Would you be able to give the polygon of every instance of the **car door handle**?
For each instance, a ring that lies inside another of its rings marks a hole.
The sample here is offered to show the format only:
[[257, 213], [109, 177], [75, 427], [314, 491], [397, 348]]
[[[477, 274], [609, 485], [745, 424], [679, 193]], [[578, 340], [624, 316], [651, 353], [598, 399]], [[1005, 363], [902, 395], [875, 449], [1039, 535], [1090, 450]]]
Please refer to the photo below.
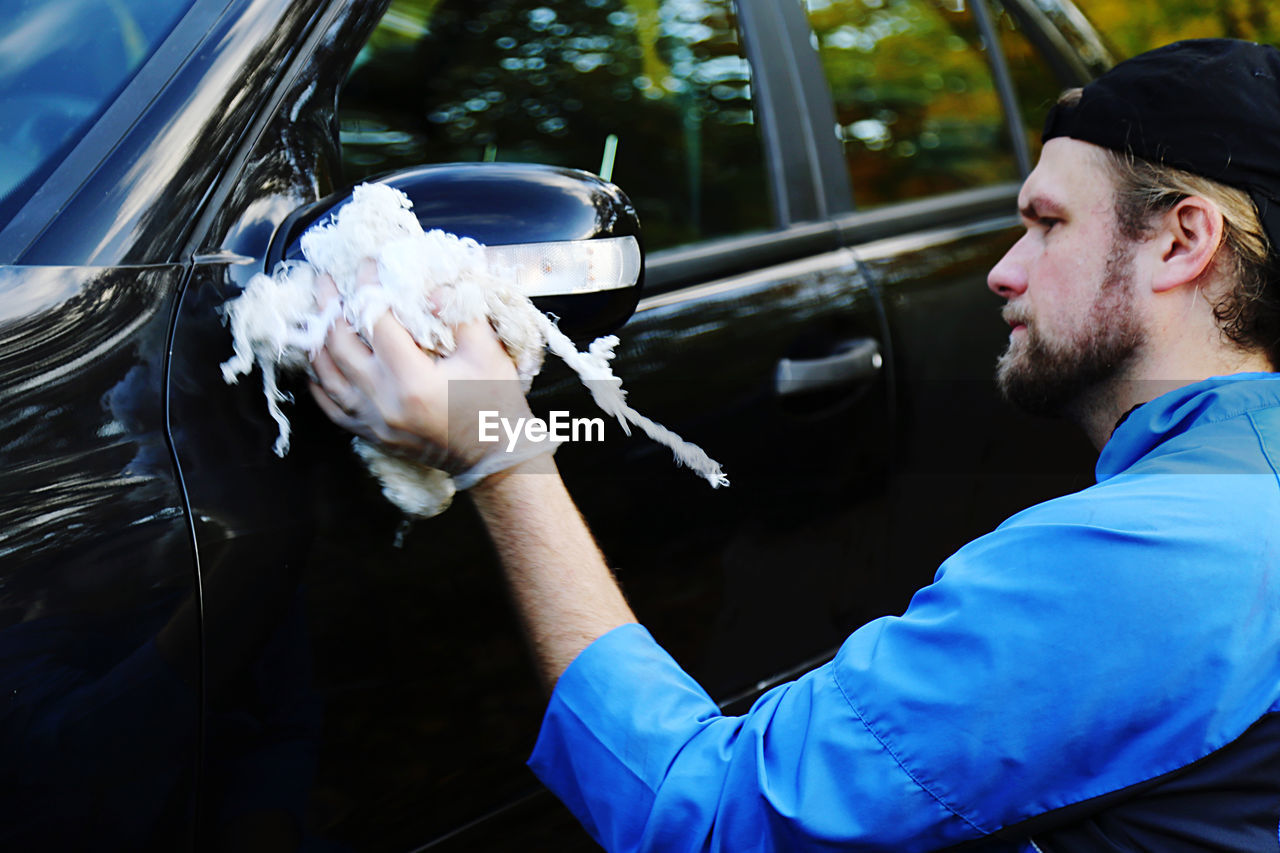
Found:
[[815, 359], [780, 359], [776, 366], [774, 380], [774, 391], [780, 397], [834, 388], [873, 378], [881, 369], [883, 362], [878, 341], [872, 338], [859, 338], [840, 344], [832, 355]]

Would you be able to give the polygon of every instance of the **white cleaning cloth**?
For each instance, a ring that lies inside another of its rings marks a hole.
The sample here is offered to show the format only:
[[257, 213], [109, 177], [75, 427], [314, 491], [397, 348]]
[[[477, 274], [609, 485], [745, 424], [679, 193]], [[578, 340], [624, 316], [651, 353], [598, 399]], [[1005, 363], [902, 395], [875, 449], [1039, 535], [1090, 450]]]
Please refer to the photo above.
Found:
[[[562, 359], [583, 379], [598, 407], [617, 419], [626, 434], [634, 424], [655, 440], [671, 448], [678, 462], [691, 468], [716, 487], [729, 484], [719, 465], [699, 448], [642, 415], [626, 403], [626, 394], [609, 365], [619, 339], [611, 335], [597, 339], [582, 353], [515, 285], [521, 273], [473, 240], [434, 230], [425, 233], [410, 209], [412, 202], [400, 191], [383, 184], [364, 184], [354, 189], [352, 200], [326, 221], [310, 228], [300, 241], [306, 262], [281, 263], [272, 275], [255, 275], [241, 295], [223, 306], [233, 339], [234, 356], [220, 367], [229, 384], [259, 365], [269, 412], [280, 428], [274, 451], [282, 457], [289, 448], [290, 425], [279, 404], [289, 398], [278, 388], [279, 371], [304, 371], [340, 311], [367, 340], [377, 319], [389, 309], [425, 351], [448, 355], [455, 347], [452, 328], [484, 317], [489, 320], [515, 364], [526, 391], [540, 369], [546, 348]], [[354, 449], [381, 483], [384, 495], [408, 515], [428, 518], [446, 509], [456, 491], [529, 456], [518, 453], [494, 454], [457, 476], [390, 454], [358, 437]], [[342, 303], [322, 311], [316, 299], [315, 281], [319, 272], [332, 276]], [[356, 270], [365, 257], [377, 260], [381, 287], [356, 287]], [[434, 293], [438, 314], [427, 300]]]

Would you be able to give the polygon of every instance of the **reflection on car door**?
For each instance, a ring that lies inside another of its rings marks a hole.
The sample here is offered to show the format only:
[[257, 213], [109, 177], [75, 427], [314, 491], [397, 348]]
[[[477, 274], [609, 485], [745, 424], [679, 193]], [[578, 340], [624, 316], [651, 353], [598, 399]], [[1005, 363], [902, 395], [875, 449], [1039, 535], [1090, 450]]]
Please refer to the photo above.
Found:
[[[558, 464], [643, 620], [723, 702], [745, 701], [775, 679], [830, 652], [856, 623], [904, 602], [910, 586], [885, 570], [885, 517], [890, 412], [886, 328], [876, 295], [831, 226], [779, 228], [778, 200], [770, 188], [770, 163], [780, 160], [762, 142], [763, 113], [732, 3], [419, 3], [396, 0], [349, 79], [339, 109], [349, 179], [423, 161], [524, 159], [609, 173], [639, 209], [650, 262], [648, 296], [625, 328], [614, 365], [634, 406], [702, 447], [724, 465], [733, 485], [720, 491], [673, 465], [667, 449], [608, 424], [605, 442], [572, 442], [557, 453]], [[315, 795], [327, 836], [422, 843], [467, 826], [445, 849], [508, 849], [512, 836], [528, 841], [549, 824], [565, 840], [568, 820], [559, 809], [529, 806], [537, 785], [521, 766], [535, 735], [542, 704], [485, 535], [465, 504], [404, 531], [350, 463], [334, 454], [317, 471], [318, 540], [309, 558], [309, 620], [327, 723]], [[552, 363], [535, 382], [534, 410], [596, 416], [584, 388]], [[296, 433], [332, 434], [299, 409]], [[496, 809], [502, 814], [500, 831], [473, 823]], [[406, 96], [406, 79], [421, 88]]]
[[[889, 401], [880, 350], [886, 337], [876, 296], [861, 277], [851, 252], [837, 250], [644, 298], [628, 326], [616, 365], [634, 403], [698, 442], [724, 465], [732, 486], [714, 493], [686, 472], [671, 469], [665, 449], [615, 435], [602, 447], [565, 447], [560, 461], [572, 489], [622, 579], [641, 619], [718, 700], [727, 700], [827, 652], [883, 601], [875, 579], [883, 546], [882, 499], [887, 482]], [[785, 380], [780, 364], [805, 378], [812, 366], [832, 368], [811, 378]]]
[[[1021, 232], [1015, 212], [1019, 180], [1028, 168], [1040, 125], [1056, 91], [1084, 81], [1072, 66], [1047, 61], [1033, 42], [1030, 17], [1018, 4], [953, 4], [930, 0], [890, 0], [873, 6], [857, 0], [810, 0], [805, 6], [836, 113], [844, 160], [860, 211], [838, 218], [844, 242], [856, 251], [883, 297], [894, 345], [897, 440], [892, 506], [892, 562], [918, 579], [963, 544], [1027, 505], [1087, 484], [1091, 465], [1088, 446], [1072, 428], [1030, 422], [999, 400], [992, 378], [996, 358], [1008, 333], [999, 316], [1000, 301], [986, 291], [986, 274]], [[997, 40], [1004, 49], [999, 54], [985, 47]]]
[[0, 688], [5, 700], [0, 715], [0, 785], [6, 791], [0, 811], [0, 841], [6, 849], [179, 849], [195, 831], [187, 814], [194, 785], [199, 724], [196, 590], [186, 514], [164, 433], [163, 368], [169, 316], [185, 270], [178, 264], [157, 264], [146, 267], [0, 266], [0, 469]]
[[[973, 503], [1007, 481], [979, 476], [994, 462], [1019, 459], [987, 377], [1002, 336], [997, 301], [982, 288], [986, 270], [1015, 235], [1010, 213], [1020, 171], [1001, 97], [972, 19], [931, 1], [864, 4], [597, 0], [569, 4], [395, 0], [356, 61], [338, 109], [347, 180], [424, 162], [527, 160], [606, 173], [632, 197], [645, 229], [649, 290], [622, 336], [615, 367], [637, 408], [702, 446], [724, 466], [733, 485], [719, 492], [672, 464], [666, 449], [608, 426], [606, 440], [564, 446], [556, 458], [642, 619], [725, 706], [735, 711], [775, 680], [818, 661], [862, 621], [902, 609], [953, 540], [979, 532]], [[340, 434], [305, 401], [291, 409], [295, 445], [284, 462], [269, 455], [274, 431], [256, 387], [224, 388], [206, 368], [224, 337], [215, 313], [248, 269], [234, 263], [314, 174], [286, 163], [270, 133], [245, 162], [298, 170], [278, 196], [255, 196], [275, 173], [247, 173], [228, 197], [240, 207], [214, 229], [216, 262], [196, 268], [180, 309], [181, 347], [172, 360], [176, 444], [188, 478], [203, 571], [229, 582], [230, 600], [256, 603], [209, 614], [209, 705], [236, 710], [251, 702], [285, 745], [289, 798], [306, 800], [307, 834], [359, 849], [509, 850], [514, 839], [529, 849], [592, 849], [523, 768], [544, 705], [492, 552], [466, 499], [440, 517], [408, 525], [382, 499]], [[551, 364], [535, 383], [534, 409], [595, 416], [583, 388]], [[793, 58], [761, 78], [749, 56], [783, 57], [810, 42], [808, 11], [820, 50], [868, 52]], [[244, 743], [260, 719], [237, 716], [208, 743]], [[316, 110], [303, 75], [280, 113]], [[774, 10], [787, 26], [739, 35], [738, 20], [763, 21]], [[803, 96], [830, 89], [832, 121]], [[280, 120], [289, 134], [324, 125]], [[930, 65], [944, 47], [947, 67]], [[234, 776], [237, 755], [220, 764]]]

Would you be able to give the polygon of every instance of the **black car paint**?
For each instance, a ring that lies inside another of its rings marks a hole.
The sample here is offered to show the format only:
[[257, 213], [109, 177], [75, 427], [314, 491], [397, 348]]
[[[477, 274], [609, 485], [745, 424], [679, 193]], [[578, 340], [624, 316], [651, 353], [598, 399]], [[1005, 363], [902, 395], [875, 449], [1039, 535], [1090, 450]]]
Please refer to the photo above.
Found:
[[[640, 244], [641, 232], [635, 209], [620, 189], [587, 172], [543, 165], [520, 163], [444, 163], [398, 171], [377, 180], [404, 192], [422, 229], [438, 229], [491, 246], [632, 237]], [[572, 339], [588, 341], [617, 329], [634, 311], [644, 284], [643, 268], [635, 282], [590, 293], [535, 296], [533, 302], [541, 310], [557, 317], [557, 326]], [[351, 197], [346, 188], [296, 211], [278, 226], [267, 251], [267, 267], [273, 270], [280, 261], [302, 260], [301, 236], [310, 226], [334, 214]]]
[[[251, 849], [247, 837], [278, 848], [297, 827], [281, 814], [306, 814], [306, 834], [342, 849], [566, 849], [586, 841], [519, 765], [536, 732], [541, 699], [481, 529], [465, 504], [405, 531], [336, 433], [305, 403], [294, 407], [295, 448], [282, 460], [270, 452], [275, 430], [254, 380], [226, 387], [216, 369], [230, 349], [217, 309], [261, 268], [279, 223], [338, 185], [334, 101], [345, 71], [385, 4], [222, 0], [197, 3], [109, 111], [0, 237], [0, 435], [5, 469], [0, 549], [0, 735], [5, 812], [0, 831], [8, 849]], [[1014, 234], [1013, 185], [877, 211], [855, 212], [822, 133], [790, 135], [767, 101], [761, 113], [774, 167], [778, 231], [651, 255], [648, 294], [624, 332], [617, 364], [637, 406], [701, 443], [725, 464], [734, 486], [720, 493], [672, 466], [661, 448], [622, 438], [561, 451], [565, 475], [645, 622], [728, 708], [740, 710], [766, 686], [821, 659], [858, 623], [902, 608], [947, 551], [1029, 501], [1080, 481], [1079, 462], [1045, 455], [1024, 422], [1004, 412], [985, 378], [1004, 334], [982, 278]], [[777, 398], [770, 382], [778, 359], [816, 359], [870, 337], [887, 357], [880, 378], [798, 399]], [[821, 90], [802, 56], [761, 35], [752, 45], [779, 102], [794, 108]], [[582, 409], [585, 400], [566, 374], [550, 368], [534, 394], [535, 407]], [[747, 0], [742, 21], [753, 27], [784, 13], [777, 30], [796, 43], [796, 16]]]

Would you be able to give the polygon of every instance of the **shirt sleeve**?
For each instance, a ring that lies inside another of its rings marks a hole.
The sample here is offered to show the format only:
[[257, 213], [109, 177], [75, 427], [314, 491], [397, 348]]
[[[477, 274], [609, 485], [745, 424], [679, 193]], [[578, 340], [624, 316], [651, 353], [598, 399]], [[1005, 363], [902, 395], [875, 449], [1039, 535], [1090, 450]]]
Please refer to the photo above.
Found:
[[850, 780], [877, 792], [876, 798], [928, 816], [918, 822], [935, 825], [929, 846], [942, 846], [981, 834], [929, 794], [892, 757], [843, 696], [830, 664], [769, 692], [743, 717], [722, 717], [714, 701], [637, 624], [617, 628], [584, 651], [562, 677], [553, 694], [530, 765], [545, 784], [566, 803], [600, 845], [611, 851], [847, 849], [850, 838], [879, 839], [863, 848], [902, 851], [909, 849], [884, 810], [850, 795]]
[[1203, 476], [1189, 480], [1136, 478], [1030, 509], [953, 555], [903, 615], [869, 622], [849, 638], [831, 663], [768, 693], [743, 717], [723, 717], [712, 700], [636, 625], [616, 629], [586, 650], [564, 674], [551, 700], [530, 765], [608, 850], [883, 850], [904, 852], [942, 849], [1176, 770], [1228, 743], [1276, 705], [1280, 673], [1280, 586], [1269, 576], [1277, 569], [1277, 538], [1268, 525], [1244, 525], [1265, 533], [1244, 547], [1203, 510], [1206, 492], [1247, 513], [1251, 504], [1274, 512], [1275, 479]]

